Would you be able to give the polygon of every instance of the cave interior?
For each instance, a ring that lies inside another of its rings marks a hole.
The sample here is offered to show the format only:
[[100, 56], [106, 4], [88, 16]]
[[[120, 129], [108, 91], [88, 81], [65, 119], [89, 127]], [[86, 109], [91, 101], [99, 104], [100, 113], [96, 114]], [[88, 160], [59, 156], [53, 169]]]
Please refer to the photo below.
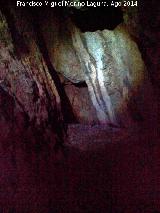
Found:
[[3, 2], [0, 12], [0, 172], [0, 212], [9, 213], [104, 213], [160, 213], [160, 159], [159, 131], [160, 125], [159, 100], [160, 94], [159, 31], [160, 17], [157, 7], [157, 1], [139, 0], [137, 7], [87, 7], [83, 8], [67, 7], [57, 7], [53, 8], [45, 7], [16, 7], [12, 1]]

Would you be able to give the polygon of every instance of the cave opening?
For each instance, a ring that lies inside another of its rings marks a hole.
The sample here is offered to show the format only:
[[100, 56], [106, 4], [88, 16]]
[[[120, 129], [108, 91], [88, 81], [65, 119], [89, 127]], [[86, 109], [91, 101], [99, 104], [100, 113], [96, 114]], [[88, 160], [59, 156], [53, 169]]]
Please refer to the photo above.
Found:
[[123, 22], [123, 13], [120, 7], [116, 8], [109, 6], [111, 7], [86, 7], [86, 9], [80, 9], [72, 8], [71, 11], [70, 15], [71, 19], [76, 26], [83, 32], [87, 32], [88, 31], [93, 32], [99, 30], [103, 30], [105, 29], [112, 30], [116, 28], [116, 26]]

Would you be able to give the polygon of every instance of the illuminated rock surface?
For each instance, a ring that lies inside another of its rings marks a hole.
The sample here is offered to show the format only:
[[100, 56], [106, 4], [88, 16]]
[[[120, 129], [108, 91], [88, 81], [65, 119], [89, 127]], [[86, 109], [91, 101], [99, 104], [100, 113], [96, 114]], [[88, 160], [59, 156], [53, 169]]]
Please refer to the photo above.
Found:
[[[137, 11], [133, 11], [125, 21], [127, 30], [122, 23], [114, 30], [103, 30], [89, 31], [81, 33], [78, 28], [68, 22], [62, 15], [61, 11], [56, 12], [48, 10], [44, 11], [16, 9], [3, 5], [0, 20], [0, 212], [11, 213], [98, 213], [154, 213], [160, 211], [159, 201], [160, 197], [159, 188], [160, 166], [159, 123], [160, 119], [158, 97], [159, 93], [158, 56], [158, 41], [159, 35], [156, 31], [158, 24], [157, 17], [152, 29], [150, 21], [154, 3], [150, 1], [149, 6], [145, 1], [145, 11], [139, 15]], [[141, 52], [147, 66], [148, 71], [144, 67], [140, 52]], [[98, 124], [101, 120], [104, 113], [104, 120], [107, 124]], [[68, 137], [64, 137], [64, 130], [67, 130]], [[138, 22], [133, 17], [137, 17], [142, 21]], [[46, 14], [51, 14], [51, 20]], [[127, 31], [132, 35], [132, 39]]]
[[[67, 78], [74, 83], [86, 81], [86, 82], [92, 103], [97, 113], [98, 122], [103, 123], [110, 123], [117, 124], [126, 122], [119, 116], [126, 111], [126, 120], [132, 120], [132, 115], [127, 114], [127, 105], [132, 95], [137, 96], [137, 91], [143, 82], [144, 78], [144, 73], [145, 67], [139, 50], [136, 43], [132, 39], [123, 25], [118, 26], [114, 31], [107, 30], [81, 33], [76, 27], [72, 25], [68, 25], [68, 35], [66, 34], [63, 38], [67, 38], [63, 44], [63, 40], [57, 40], [56, 47], [53, 56], [55, 63], [54, 62], [56, 69], [60, 72]], [[125, 111], [121, 111], [125, 108]], [[73, 62], [74, 66], [71, 65]]]
[[[26, 132], [30, 125], [36, 128], [40, 128], [40, 129], [48, 123], [48, 128], [43, 130], [45, 136], [45, 131], [51, 131], [51, 136], [53, 127], [49, 124], [49, 120], [53, 114], [55, 108], [55, 113], [57, 113], [57, 121], [62, 118], [60, 111], [60, 98], [54, 83], [52, 79], [43, 57], [39, 50], [38, 46], [37, 46], [34, 33], [30, 25], [26, 22], [25, 18], [20, 26], [18, 15], [20, 14], [15, 15], [14, 13], [10, 15], [12, 15], [15, 22], [15, 30], [17, 30], [17, 35], [13, 33], [13, 29], [9, 28], [5, 18], [1, 13], [0, 16], [1, 35], [0, 40], [0, 85], [2, 97], [2, 110], [7, 111], [7, 107], [5, 110], [5, 106], [7, 103], [7, 98], [3, 100], [3, 95], [9, 98], [12, 102], [12, 113], [9, 113], [13, 120], [14, 125], [14, 117], [20, 116], [22, 120], [22, 124], [19, 124], [20, 128], [26, 128]], [[1, 130], [5, 128], [5, 124], [3, 124]], [[6, 118], [1, 117], [8, 122]], [[17, 43], [13, 43], [18, 39]], [[2, 112], [2, 116], [6, 114]], [[54, 140], [54, 132], [53, 135], [53, 142]], [[19, 125], [16, 122], [15, 125]], [[22, 50], [22, 45], [24, 45]], [[19, 117], [18, 120], [19, 123]]]

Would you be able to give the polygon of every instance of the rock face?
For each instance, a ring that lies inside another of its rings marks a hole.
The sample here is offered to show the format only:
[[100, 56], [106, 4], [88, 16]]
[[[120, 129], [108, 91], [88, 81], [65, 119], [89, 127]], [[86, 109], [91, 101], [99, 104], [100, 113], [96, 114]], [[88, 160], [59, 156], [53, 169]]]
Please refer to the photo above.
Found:
[[[54, 109], [57, 111], [57, 119], [61, 119], [60, 110], [60, 98], [54, 83], [52, 79], [43, 57], [38, 48], [34, 32], [29, 22], [25, 21], [25, 17], [19, 24], [19, 16], [23, 14], [18, 14], [10, 13], [6, 13], [9, 11], [4, 11], [4, 13], [7, 17], [0, 13], [0, 24], [1, 28], [0, 47], [0, 83], [1, 91], [5, 91], [2, 93], [7, 93], [14, 103], [15, 107], [14, 113], [19, 111], [26, 115], [28, 119], [28, 121], [36, 126], [42, 126], [48, 122], [50, 118], [49, 110]], [[13, 16], [13, 21], [15, 25], [15, 31], [17, 35], [13, 34], [10, 24], [6, 21]], [[19, 43], [16, 43], [16, 39], [20, 38], [19, 39]], [[22, 50], [20, 45], [24, 45]]]
[[[48, 188], [47, 183], [53, 178], [51, 173], [53, 163], [56, 156], [55, 150], [62, 145], [64, 138], [64, 129], [62, 123], [62, 117], [60, 103], [60, 98], [45, 61], [40, 51], [36, 41], [36, 37], [24, 11], [12, 10], [5, 8], [0, 15], [0, 156], [1, 154], [0, 167], [1, 171], [0, 178], [0, 184], [1, 188], [0, 195], [0, 211], [11, 212], [31, 212], [31, 209], [40, 212], [42, 211], [36, 207], [32, 207], [38, 205], [44, 201], [44, 188]], [[43, 209], [42, 212], [47, 211]], [[46, 199], [50, 199], [48, 196]]]
[[88, 88], [86, 87], [81, 87], [71, 84], [69, 84], [64, 87], [70, 101], [71, 105], [73, 109], [74, 114], [77, 115], [77, 122], [84, 124], [94, 124], [98, 122], [97, 115], [96, 117], [96, 112], [95, 108], [94, 108], [88, 92]]
[[96, 110], [99, 121], [104, 123], [106, 122], [110, 122], [114, 124], [118, 124], [118, 115], [116, 115], [120, 107], [123, 103], [127, 103], [127, 99], [130, 95], [130, 92], [136, 90], [139, 85], [143, 79], [144, 65], [139, 51], [137, 46], [131, 39], [123, 27], [119, 26], [118, 28], [113, 31], [105, 30], [101, 32], [86, 32], [80, 36], [79, 32], [77, 31], [74, 32], [72, 37], [74, 46], [81, 61], [85, 75], [85, 78], [93, 104]]
[[[121, 24], [114, 30], [105, 30], [93, 32], [86, 32], [82, 33], [73, 23], [68, 20], [58, 25], [51, 23], [57, 33], [58, 34], [49, 32], [48, 37], [54, 37], [53, 46], [54, 51], [48, 46], [53, 63], [57, 71], [61, 73], [73, 83], [83, 82], [85, 81], [88, 87], [88, 91], [94, 108], [95, 108], [97, 116], [97, 123], [111, 123], [117, 125], [132, 122], [133, 118], [128, 108], [129, 103], [132, 96], [136, 97], [138, 95], [138, 91], [143, 84], [145, 67], [139, 50], [137, 45], [128, 32], [125, 25]], [[138, 107], [134, 113], [133, 114], [138, 112]]]
[[[143, 121], [144, 117], [148, 117], [147, 111], [155, 111], [153, 97], [156, 99], [156, 94], [151, 92], [150, 84], [145, 76], [149, 73], [158, 88], [158, 52], [151, 58], [152, 54], [158, 46], [154, 40], [152, 48], [152, 34], [155, 41], [159, 36], [154, 29], [145, 29], [143, 34], [141, 29], [136, 34], [132, 25], [128, 27], [130, 23], [137, 27], [137, 23], [135, 19], [124, 20], [127, 28], [122, 24], [114, 30], [106, 30], [83, 33], [72, 23], [68, 19], [64, 20], [55, 13], [51, 13], [51, 20], [44, 15], [39, 23], [35, 21], [33, 11], [28, 16], [28, 9], [15, 9], [4, 3], [0, 13], [0, 212], [11, 213], [48, 213], [115, 212], [143, 212], [152, 213], [158, 211], [160, 198], [159, 189], [160, 164], [159, 160], [160, 150], [158, 128], [153, 121], [154, 115], [150, 120], [150, 128], [139, 122], [138, 128], [132, 124], [136, 121]], [[78, 122], [83, 124], [71, 124], [68, 129], [68, 140], [63, 147], [64, 138], [64, 112], [70, 116], [70, 112], [67, 107], [68, 103], [64, 100], [65, 91]], [[128, 30], [136, 40], [141, 41], [140, 35], [145, 35], [144, 43], [140, 45], [144, 51], [147, 46], [145, 60], [151, 59], [147, 65], [154, 68], [143, 74], [144, 65], [137, 45], [129, 35]], [[53, 66], [54, 64], [59, 72], [69, 80], [63, 78], [61, 83]], [[41, 33], [43, 31], [50, 57], [48, 57]], [[131, 122], [129, 128], [117, 128], [117, 125], [127, 126]], [[147, 21], [143, 19], [142, 14], [143, 26], [147, 25]], [[146, 40], [149, 34], [149, 41]], [[103, 125], [98, 123], [108, 123]]]

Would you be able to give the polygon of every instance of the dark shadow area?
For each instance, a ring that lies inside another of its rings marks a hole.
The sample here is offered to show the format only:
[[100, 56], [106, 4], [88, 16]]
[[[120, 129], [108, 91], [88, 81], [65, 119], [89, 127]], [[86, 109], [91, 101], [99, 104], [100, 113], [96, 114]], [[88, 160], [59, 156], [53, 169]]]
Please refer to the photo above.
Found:
[[1, 10], [7, 21], [8, 27], [11, 34], [12, 39], [14, 44], [14, 49], [17, 56], [18, 57], [22, 56], [24, 54], [28, 54], [29, 52], [29, 51], [22, 36], [20, 34], [16, 28], [15, 23], [15, 19], [13, 15], [9, 10], [7, 6], [7, 4], [4, 4], [2, 8], [1, 6]]
[[[45, 42], [42, 35], [38, 18], [39, 13], [37, 13], [35, 9], [34, 13], [31, 9], [27, 11], [25, 9], [25, 14], [29, 13], [31, 18], [35, 34], [36, 34], [37, 43], [41, 53], [45, 61], [52, 78], [54, 81], [57, 90], [61, 100], [61, 107], [65, 123], [75, 123], [77, 122], [72, 110], [72, 108], [68, 99], [67, 95], [66, 95], [62, 85], [61, 84], [59, 77], [50, 60]], [[14, 17], [10, 12], [6, 4], [2, 9], [2, 11], [5, 16], [7, 20], [8, 25], [15, 47], [16, 54], [19, 56], [23, 54], [27, 54], [29, 50], [28, 50], [22, 35], [20, 35], [16, 28], [15, 23]]]
[[[32, 13], [32, 18], [32, 22], [34, 29], [36, 35], [37, 43], [45, 61], [49, 71], [51, 75], [53, 80], [54, 80], [55, 85], [59, 95], [60, 95], [61, 102], [61, 106], [64, 119], [65, 123], [75, 123], [77, 122], [71, 107], [70, 103], [66, 94], [61, 84], [61, 82], [58, 75], [51, 62], [50, 59], [45, 42], [43, 36], [41, 32], [41, 30], [38, 18], [38, 14], [36, 13]], [[32, 12], [32, 10], [30, 11]]]
[[[13, 97], [9, 95], [0, 87], [0, 117], [1, 123], [0, 133], [6, 133], [8, 127], [11, 130], [7, 136], [9, 142], [4, 138], [0, 137], [0, 167], [1, 171], [0, 178], [0, 213], [89, 213], [160, 213], [160, 157], [159, 128], [155, 125], [153, 118], [148, 116], [147, 112], [151, 110], [155, 111], [149, 87], [144, 90], [139, 90], [140, 97], [135, 93], [129, 101], [128, 107], [134, 120], [140, 123], [138, 128], [124, 128], [119, 131], [109, 126], [108, 130], [100, 129], [100, 125], [96, 127], [89, 126], [79, 130], [74, 127], [70, 130], [76, 132], [69, 142], [62, 145], [55, 155], [52, 147], [53, 141], [43, 135], [44, 128], [49, 129], [50, 123], [53, 128], [51, 131], [55, 131], [61, 141], [63, 141], [61, 127], [58, 116], [50, 104], [46, 110], [50, 116], [47, 123], [37, 129], [31, 127], [26, 135], [29, 119], [22, 109], [22, 121], [17, 117], [13, 117], [15, 109], [15, 101]], [[51, 62], [48, 53], [45, 42], [42, 35], [40, 21], [35, 10], [31, 14], [38, 45], [61, 98], [62, 110], [65, 122], [74, 122], [74, 117], [71, 106], [58, 75]], [[25, 44], [25, 40], [19, 40], [20, 36], [16, 30], [16, 25], [10, 14], [5, 11], [13, 39], [19, 50], [21, 55]], [[93, 13], [86, 19], [83, 17], [80, 23], [83, 29], [90, 30], [103, 28], [100, 19], [92, 23], [92, 19], [95, 14], [95, 20], [98, 15]], [[77, 87], [87, 87], [86, 83], [73, 84]], [[146, 128], [144, 124], [146, 117], [149, 121], [150, 128]], [[51, 103], [50, 97], [47, 91], [44, 91], [47, 97], [46, 100]], [[129, 84], [127, 79], [125, 79], [125, 86], [129, 88]], [[92, 25], [87, 24], [83, 27], [87, 19]], [[145, 103], [141, 100], [147, 96]], [[150, 109], [146, 104], [150, 102]], [[42, 12], [42, 18], [46, 18]], [[93, 25], [99, 22], [100, 25]], [[55, 148], [55, 150], [58, 146], [58, 141]], [[98, 16], [102, 18], [102, 13]], [[7, 128], [4, 126], [6, 121]], [[16, 129], [18, 132], [16, 136]]]
[[79, 83], [73, 83], [74, 86], [79, 88], [88, 87], [86, 83], [87, 82], [81, 82]]
[[[57, 73], [52, 66], [47, 52], [43, 43], [43, 38], [39, 37], [41, 36], [40, 31], [37, 32], [38, 28], [34, 28], [36, 36], [38, 33], [37, 39], [37, 43], [48, 68], [57, 89], [59, 96], [60, 94], [61, 102], [62, 106], [61, 107], [63, 116], [65, 124], [60, 122], [58, 117], [59, 113], [55, 107], [53, 110], [52, 104], [51, 106], [52, 101], [49, 94], [48, 93], [47, 89], [43, 88], [45, 89], [45, 93], [47, 97], [48, 103], [47, 107], [49, 116], [48, 119], [48, 124], [45, 125], [47, 126], [43, 126], [43, 124], [39, 126], [36, 125], [36, 120], [29, 121], [29, 119], [28, 115], [23, 106], [17, 98], [12, 93], [14, 99], [17, 103], [20, 108], [21, 108], [23, 116], [24, 116], [24, 126], [26, 131], [27, 131], [32, 128], [32, 133], [31, 137], [35, 137], [35, 138], [37, 142], [34, 146], [38, 153], [39, 152], [46, 142], [43, 136], [43, 131], [46, 127], [51, 130], [56, 131], [57, 136], [55, 145], [54, 146], [54, 151], [58, 152], [61, 147], [63, 152], [64, 133], [67, 129], [67, 125], [65, 123], [76, 122], [76, 120], [73, 113], [68, 99], [58, 77]], [[26, 54], [29, 54], [29, 50], [27, 45], [23, 36], [17, 29], [16, 21], [14, 16], [11, 12], [10, 8], [8, 6], [10, 5], [4, 5], [1, 9], [3, 14], [7, 21], [8, 26], [14, 46], [14, 53], [21, 61], [21, 57]], [[8, 106], [8, 104], [11, 105], [7, 101], [6, 110]], [[12, 120], [12, 124], [15, 118], [16, 121], [16, 119], [14, 116]], [[22, 11], [26, 13], [27, 15], [27, 13], [26, 9]], [[34, 27], [36, 25], [35, 21], [34, 23]], [[30, 142], [25, 144], [29, 144], [30, 147]], [[12, 116], [15, 113], [11, 113]], [[39, 42], [39, 38], [40, 40], [42, 42]], [[14, 54], [13, 57], [15, 57]], [[33, 20], [36, 21], [38, 20]], [[35, 89], [34, 92], [35, 94]]]
[[90, 7], [92, 8], [87, 8], [86, 10], [82, 10], [73, 8], [71, 12], [71, 19], [82, 32], [90, 31], [92, 32], [94, 31], [107, 29], [112, 30], [119, 24], [122, 22], [123, 22], [123, 14], [120, 8], [108, 7], [100, 7], [96, 8]]

